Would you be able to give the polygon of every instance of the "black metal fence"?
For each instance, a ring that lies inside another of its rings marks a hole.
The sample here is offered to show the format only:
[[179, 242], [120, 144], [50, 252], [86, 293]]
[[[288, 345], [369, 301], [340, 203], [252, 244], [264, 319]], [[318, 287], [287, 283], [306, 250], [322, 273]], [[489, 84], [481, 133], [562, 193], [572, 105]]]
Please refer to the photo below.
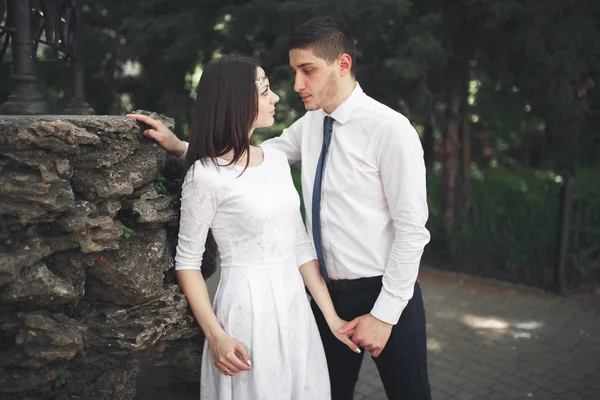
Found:
[[430, 216], [428, 227], [432, 234], [432, 242], [426, 249], [425, 260], [441, 268], [517, 282], [563, 293], [592, 289], [600, 284], [600, 194], [596, 188], [579, 181], [575, 178], [551, 176], [538, 171], [495, 168], [486, 168], [481, 171], [476, 171], [471, 183], [471, 199], [469, 209], [465, 216], [457, 221], [451, 231], [445, 231], [441, 218], [439, 181], [433, 173], [429, 180]]
[[557, 279], [559, 290], [565, 292], [577, 289], [596, 288], [600, 283], [600, 190], [577, 180], [570, 180], [565, 182], [561, 193], [563, 201], [560, 211], [561, 219], [561, 235], [558, 243], [559, 249], [557, 260]]

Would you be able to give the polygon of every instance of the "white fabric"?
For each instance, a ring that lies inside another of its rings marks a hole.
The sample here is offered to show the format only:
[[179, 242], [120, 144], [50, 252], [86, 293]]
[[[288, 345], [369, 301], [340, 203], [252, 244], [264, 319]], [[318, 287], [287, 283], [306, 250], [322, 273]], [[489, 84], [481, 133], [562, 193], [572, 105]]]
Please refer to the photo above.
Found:
[[[330, 277], [336, 279], [353, 279], [383, 275], [383, 288], [371, 312], [376, 318], [395, 325], [412, 295], [424, 246], [430, 241], [430, 235], [425, 226], [428, 216], [425, 170], [422, 147], [417, 133], [404, 116], [366, 95], [357, 83], [353, 93], [331, 115], [334, 120], [331, 145], [323, 177], [320, 211], [325, 262]], [[284, 152], [290, 163], [302, 160], [302, 184], [308, 231], [312, 239], [312, 197], [315, 172], [322, 145], [324, 113], [323, 109], [307, 113], [276, 138], [263, 142], [264, 148], [275, 148]]]
[[299, 198], [293, 185], [288, 164], [284, 154], [274, 149], [264, 149], [264, 161], [260, 166], [250, 167], [240, 176], [243, 166], [222, 166], [218, 168], [209, 161], [205, 164], [198, 161], [186, 176], [182, 191], [180, 228], [176, 259], [176, 269], [200, 269], [207, 232], [211, 229], [219, 248], [221, 259], [221, 278], [213, 304], [217, 318], [226, 332], [245, 346], [252, 362], [252, 370], [241, 372], [233, 377], [224, 376], [214, 366], [207, 341], [203, 351], [201, 374], [201, 398], [209, 400], [282, 400], [330, 399], [330, 387], [325, 356], [318, 330], [308, 302], [298, 266], [316, 258], [299, 213]]

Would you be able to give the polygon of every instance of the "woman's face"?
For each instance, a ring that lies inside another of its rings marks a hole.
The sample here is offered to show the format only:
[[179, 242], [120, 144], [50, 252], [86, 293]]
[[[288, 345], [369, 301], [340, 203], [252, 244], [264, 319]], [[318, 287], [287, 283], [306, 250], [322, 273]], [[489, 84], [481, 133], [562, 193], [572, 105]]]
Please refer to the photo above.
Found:
[[258, 92], [258, 111], [256, 119], [253, 124], [253, 128], [269, 127], [274, 124], [275, 104], [279, 101], [279, 97], [271, 90], [268, 78], [267, 78], [264, 70], [260, 66], [257, 68], [256, 85]]

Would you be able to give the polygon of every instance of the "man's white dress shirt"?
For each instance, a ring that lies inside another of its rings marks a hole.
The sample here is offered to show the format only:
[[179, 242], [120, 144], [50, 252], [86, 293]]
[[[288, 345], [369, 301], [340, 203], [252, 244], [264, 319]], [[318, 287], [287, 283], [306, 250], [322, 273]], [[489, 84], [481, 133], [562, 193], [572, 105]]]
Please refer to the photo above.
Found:
[[[425, 226], [428, 216], [425, 168], [421, 143], [416, 131], [404, 116], [366, 95], [357, 82], [354, 92], [330, 115], [334, 120], [332, 138], [323, 175], [320, 213], [325, 263], [330, 279], [353, 279], [383, 275], [383, 288], [370, 314], [390, 324], [396, 324], [412, 295], [424, 246], [429, 242], [430, 236]], [[309, 111], [280, 135], [261, 144], [279, 149], [285, 153], [290, 163], [302, 161], [302, 185], [308, 231], [312, 240], [312, 198], [315, 173], [322, 146], [324, 110]]]

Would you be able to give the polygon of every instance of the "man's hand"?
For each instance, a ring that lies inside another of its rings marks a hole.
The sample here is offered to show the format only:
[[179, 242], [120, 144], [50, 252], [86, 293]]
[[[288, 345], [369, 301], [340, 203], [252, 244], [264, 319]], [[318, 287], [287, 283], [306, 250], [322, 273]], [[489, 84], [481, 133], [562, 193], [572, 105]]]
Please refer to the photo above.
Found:
[[185, 144], [163, 123], [144, 115], [138, 114], [128, 114], [127, 117], [143, 123], [149, 126], [151, 128], [144, 131], [144, 135], [149, 138], [154, 139], [163, 149], [177, 157], [181, 157], [185, 152]]
[[354, 334], [352, 336], [352, 341], [358, 345], [364, 348], [371, 353], [373, 357], [378, 357], [386, 345], [391, 333], [393, 325], [387, 323], [380, 320], [370, 314], [366, 314], [356, 318], [348, 323], [343, 328], [339, 329], [339, 333], [346, 334], [354, 330]]

